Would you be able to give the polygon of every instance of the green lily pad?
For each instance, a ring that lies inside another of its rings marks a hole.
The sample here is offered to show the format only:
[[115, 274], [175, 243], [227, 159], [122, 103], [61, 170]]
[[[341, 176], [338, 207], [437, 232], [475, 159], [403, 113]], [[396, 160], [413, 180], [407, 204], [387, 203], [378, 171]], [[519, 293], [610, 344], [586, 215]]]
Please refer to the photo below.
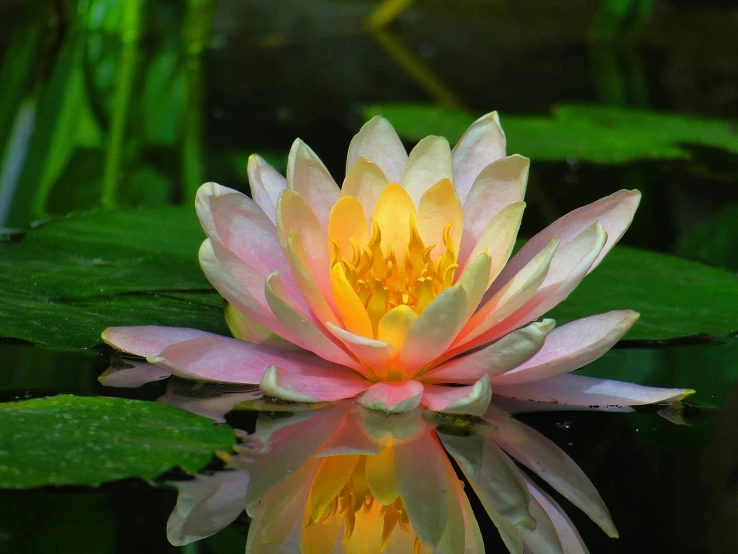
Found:
[[680, 255], [701, 260], [710, 264], [738, 271], [738, 205], [734, 204], [724, 208], [707, 220], [703, 222], [680, 239], [673, 249]]
[[[606, 164], [617, 164], [646, 159], [688, 159], [691, 153], [681, 145], [690, 144], [719, 148], [738, 154], [738, 130], [735, 125], [724, 121], [696, 118], [616, 107], [570, 106], [563, 105], [553, 108], [552, 117], [499, 115], [507, 138], [509, 152], [523, 155], [535, 160], [557, 161], [573, 158], [583, 161]], [[400, 136], [411, 141], [417, 141], [428, 135], [442, 135], [454, 144], [476, 117], [463, 110], [426, 105], [389, 104], [368, 106], [364, 110], [366, 116], [382, 115], [391, 121]]]
[[131, 477], [150, 480], [175, 467], [194, 473], [206, 466], [217, 451], [230, 452], [236, 440], [232, 429], [224, 425], [216, 425], [207, 419], [156, 403], [118, 398], [58, 396], [0, 404], [0, 488], [27, 488], [54, 485], [80, 485], [97, 486], [105, 482]]
[[0, 243], [0, 336], [28, 341], [38, 345], [63, 350], [85, 349], [100, 343], [100, 334], [107, 326], [126, 325], [163, 325], [198, 328], [227, 335], [228, 331], [223, 319], [220, 299], [203, 275], [197, 260], [197, 252], [204, 235], [191, 207], [168, 207], [156, 209], [103, 212], [75, 216], [49, 224], [29, 233], [19, 242]]
[[673, 256], [618, 246], [611, 251], [598, 268], [581, 283], [568, 299], [555, 308], [550, 314], [560, 324], [588, 315], [616, 309], [632, 309], [641, 313], [641, 318], [625, 338], [632, 340], [665, 340], [698, 335], [722, 337], [738, 330], [738, 278], [731, 272]]

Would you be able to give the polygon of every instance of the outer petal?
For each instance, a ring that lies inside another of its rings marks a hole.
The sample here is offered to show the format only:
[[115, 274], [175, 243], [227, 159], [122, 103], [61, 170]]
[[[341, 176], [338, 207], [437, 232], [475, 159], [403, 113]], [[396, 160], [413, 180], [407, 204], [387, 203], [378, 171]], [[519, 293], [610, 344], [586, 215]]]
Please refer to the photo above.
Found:
[[271, 349], [230, 338], [214, 336], [186, 341], [166, 347], [162, 351], [147, 358], [150, 363], [163, 366], [182, 378], [230, 383], [249, 384], [258, 384], [268, 366], [278, 363], [292, 371], [310, 374], [326, 371], [339, 367], [308, 353], [281, 351]]
[[250, 478], [248, 471], [239, 470], [235, 471], [218, 472], [211, 476], [196, 475], [194, 480], [175, 482], [178, 492], [177, 503], [167, 523], [167, 537], [174, 546], [181, 546], [211, 536], [232, 523], [244, 510], [244, 499]]
[[566, 404], [578, 406], [615, 407], [641, 405], [654, 403], [679, 401], [695, 392], [689, 389], [675, 389], [648, 387], [625, 382], [575, 375], [560, 375], [539, 381], [514, 385], [500, 385], [495, 387], [496, 395], [544, 403], [551, 403], [559, 405]]
[[103, 341], [118, 350], [143, 357], [148, 357], [171, 345], [198, 338], [213, 337], [218, 337], [218, 335], [195, 329], [155, 326], [133, 326], [129, 327], [109, 327], [102, 334]]
[[423, 395], [422, 402], [427, 409], [438, 412], [481, 416], [486, 412], [492, 397], [492, 390], [488, 376], [484, 375], [474, 385], [462, 387], [455, 387], [426, 385]]
[[340, 190], [321, 160], [302, 140], [298, 139], [293, 143], [288, 159], [287, 172], [287, 182], [288, 188], [293, 190], [300, 194], [305, 200], [317, 217], [324, 229], [327, 229], [330, 210], [340, 197]]
[[210, 204], [212, 198], [224, 196], [231, 196], [236, 197], [244, 195], [238, 191], [225, 187], [213, 182], [209, 182], [200, 186], [197, 191], [195, 202], [197, 214], [204, 231], [208, 237], [216, 241], [220, 240], [212, 214]]
[[270, 366], [263, 375], [259, 385], [263, 394], [295, 402], [309, 402], [307, 403], [334, 401], [356, 396], [368, 388], [370, 383], [351, 372], [333, 375], [313, 375], [286, 370], [275, 366]]
[[437, 383], [473, 383], [484, 375], [495, 376], [518, 366], [535, 355], [542, 347], [547, 336], [554, 328], [556, 322], [551, 319], [546, 319], [540, 322], [536, 322], [503, 337], [496, 342], [482, 349], [466, 355], [455, 358], [433, 369], [423, 376], [424, 382]]
[[411, 380], [407, 381], [394, 382], [382, 381], [375, 383], [360, 397], [359, 402], [365, 408], [381, 411], [398, 413], [413, 410], [419, 406], [423, 393], [423, 385], [417, 381]]
[[506, 285], [490, 298], [487, 294], [484, 295], [480, 305], [466, 325], [455, 342], [454, 346], [460, 346], [495, 326], [526, 303], [535, 293], [546, 278], [554, 255], [559, 243], [559, 239], [555, 239], [509, 281]]
[[349, 147], [346, 168], [347, 175], [359, 158], [363, 157], [378, 165], [390, 182], [401, 183], [408, 157], [404, 147], [393, 127], [386, 119], [376, 116], [366, 123], [352, 140]]
[[453, 149], [453, 164], [456, 177], [455, 185], [460, 198], [464, 202], [473, 184], [483, 169], [493, 162], [505, 156], [505, 137], [496, 112], [492, 112], [480, 118], [471, 125]]
[[494, 378], [495, 384], [517, 384], [541, 380], [578, 369], [600, 357], [622, 338], [638, 319], [639, 314], [629, 310], [619, 310], [584, 318], [567, 324], [555, 330], [545, 339], [545, 343], [538, 353], [518, 367]]
[[199, 253], [200, 265], [207, 278], [219, 293], [240, 312], [263, 327], [284, 338], [291, 341], [292, 337], [273, 315], [268, 306], [264, 294], [264, 278], [239, 258], [216, 242], [208, 238], [201, 246]]
[[462, 273], [483, 253], [488, 253], [492, 260], [488, 282], [488, 286], [498, 276], [506, 264], [513, 249], [525, 207], [525, 202], [518, 202], [504, 208], [491, 220], [482, 233], [478, 241], [471, 251], [463, 266]]
[[444, 179], [454, 182], [454, 171], [450, 148], [447, 140], [443, 137], [429, 136], [421, 140], [411, 152], [406, 165], [402, 183], [417, 207], [423, 194], [435, 184]]
[[508, 205], [523, 201], [526, 189], [530, 160], [517, 155], [513, 155], [498, 160], [485, 167], [475, 181], [464, 203], [464, 235], [462, 240], [459, 258], [462, 263], [467, 260], [470, 252], [481, 236], [489, 221]]
[[639, 191], [632, 191], [622, 190], [593, 203], [573, 211], [557, 220], [532, 238], [527, 243], [510, 261], [492, 287], [491, 293], [497, 292], [505, 284], [543, 248], [555, 237], [560, 237], [562, 247], [582, 233], [586, 229], [592, 226], [595, 222], [599, 222], [604, 228], [608, 238], [606, 243], [598, 256], [591, 266], [589, 271], [595, 268], [614, 245], [618, 242], [629, 226], [640, 201], [641, 196]]
[[322, 325], [314, 321], [310, 314], [302, 313], [289, 303], [282, 288], [279, 274], [274, 273], [267, 278], [265, 292], [267, 301], [272, 312], [276, 318], [288, 332], [292, 340], [301, 347], [314, 353], [322, 358], [360, 371], [363, 367], [343, 349], [331, 336], [327, 334]]
[[307, 306], [305, 300], [298, 290], [284, 255], [281, 250], [276, 228], [255, 203], [247, 197], [239, 194], [213, 197], [210, 201], [210, 207], [215, 226], [218, 232], [218, 241], [259, 275], [265, 277], [276, 270], [282, 274], [286, 290], [293, 303], [302, 308]]
[[[498, 324], [464, 344], [464, 348], [472, 348], [491, 341], [538, 318], [567, 298], [586, 275], [590, 267], [601, 251], [607, 239], [603, 226], [596, 222], [571, 241], [556, 251], [548, 273], [539, 288], [523, 306]], [[472, 334], [476, 335], [479, 331], [475, 330]]]
[[276, 206], [279, 195], [287, 186], [285, 178], [262, 158], [255, 154], [249, 157], [247, 170], [252, 197], [272, 222], [276, 223]]
[[442, 354], [453, 341], [466, 320], [467, 304], [466, 294], [463, 288], [457, 286], [442, 291], [426, 308], [423, 313], [410, 326], [399, 358], [400, 366], [409, 375], [418, 370]]

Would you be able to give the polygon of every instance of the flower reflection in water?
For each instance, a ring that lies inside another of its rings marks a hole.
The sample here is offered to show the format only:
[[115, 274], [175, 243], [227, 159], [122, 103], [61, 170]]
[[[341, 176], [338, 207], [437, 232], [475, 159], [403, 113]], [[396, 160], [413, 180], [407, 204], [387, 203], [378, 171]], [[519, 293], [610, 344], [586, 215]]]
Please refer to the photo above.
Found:
[[175, 483], [179, 491], [177, 505], [169, 519], [168, 534], [172, 544], [185, 544], [213, 534], [236, 519], [245, 507], [252, 520], [247, 541], [246, 553], [380, 553], [435, 552], [447, 554], [484, 553], [481, 531], [451, 460], [457, 464], [512, 553], [559, 552], [569, 554], [588, 552], [564, 511], [513, 459], [519, 462], [584, 511], [613, 538], [618, 534], [600, 495], [576, 463], [550, 441], [493, 404], [482, 418], [443, 415], [417, 411], [391, 415], [365, 409], [352, 401], [320, 407], [294, 406], [295, 412], [263, 412], [259, 416], [254, 434], [245, 435], [229, 471], [197, 476], [194, 480]]

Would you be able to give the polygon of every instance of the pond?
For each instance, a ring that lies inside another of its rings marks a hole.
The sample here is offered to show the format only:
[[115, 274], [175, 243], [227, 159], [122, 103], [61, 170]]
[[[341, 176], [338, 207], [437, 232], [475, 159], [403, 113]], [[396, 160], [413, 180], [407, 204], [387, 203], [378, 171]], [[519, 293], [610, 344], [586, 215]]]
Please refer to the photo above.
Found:
[[[77, 553], [462, 552], [738, 552], [738, 370], [738, 36], [736, 7], [727, 1], [490, 2], [483, 0], [162, 1], [73, 0], [62, 2], [0, 2], [0, 513], [0, 551]], [[513, 153], [486, 176], [507, 200], [492, 200], [480, 184], [486, 162], [465, 178], [465, 131], [473, 123], [494, 139], [490, 161]], [[341, 203], [321, 204], [334, 191], [311, 193], [329, 172], [343, 188]], [[324, 282], [304, 280], [321, 260], [331, 269]], [[286, 176], [294, 193], [273, 194], [279, 179], [267, 164]], [[472, 268], [490, 274], [474, 303], [475, 285]], [[396, 223], [408, 198], [411, 231]], [[540, 281], [516, 281], [525, 268], [537, 268]], [[236, 264], [244, 260], [265, 270], [256, 277]], [[324, 229], [331, 241], [311, 241], [310, 229]], [[373, 175], [380, 175], [381, 192], [370, 195]], [[517, 302], [513, 283], [531, 294]], [[232, 274], [249, 293], [234, 293]], [[244, 209], [257, 224], [239, 223]]]

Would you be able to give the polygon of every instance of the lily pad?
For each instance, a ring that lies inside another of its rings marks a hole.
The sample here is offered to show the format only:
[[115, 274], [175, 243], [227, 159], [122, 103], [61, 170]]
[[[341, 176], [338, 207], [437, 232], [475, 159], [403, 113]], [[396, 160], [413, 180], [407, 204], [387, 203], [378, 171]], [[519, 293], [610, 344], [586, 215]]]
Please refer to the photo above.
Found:
[[236, 440], [231, 427], [215, 424], [207, 419], [156, 403], [118, 398], [57, 396], [46, 398], [0, 404], [0, 488], [27, 488], [54, 485], [80, 485], [97, 486], [105, 482], [126, 478], [138, 478], [150, 480], [175, 467], [194, 473], [206, 466], [217, 451], [230, 452]]
[[221, 311], [222, 302], [203, 275], [197, 260], [198, 247], [204, 237], [191, 207], [168, 207], [156, 209], [103, 212], [74, 216], [52, 223], [30, 232], [19, 242], [0, 243], [0, 336], [28, 341], [38, 345], [63, 350], [76, 350], [91, 347], [100, 342], [100, 334], [107, 326], [148, 324], [193, 327], [228, 335]]
[[675, 251], [680, 255], [701, 260], [710, 264], [738, 271], [738, 205], [732, 204], [724, 208], [710, 218], [703, 222], [680, 239], [675, 246]]
[[[519, 153], [532, 159], [554, 161], [574, 158], [583, 161], [606, 164], [617, 164], [646, 159], [688, 159], [691, 153], [683, 145], [687, 144], [714, 147], [738, 154], [738, 128], [730, 122], [614, 107], [562, 105], [554, 108], [551, 117], [499, 115], [506, 134], [509, 152]], [[400, 136], [411, 141], [417, 141], [428, 135], [442, 135], [454, 144], [476, 117], [465, 111], [428, 105], [389, 104], [368, 106], [364, 111], [367, 116], [382, 115], [391, 121]]]
[[698, 335], [722, 337], [738, 330], [738, 278], [731, 272], [673, 256], [619, 246], [612, 250], [598, 268], [581, 283], [570, 297], [553, 310], [550, 314], [559, 324], [588, 315], [616, 309], [632, 309], [641, 313], [641, 318], [625, 338], [629, 340], [665, 340]]

